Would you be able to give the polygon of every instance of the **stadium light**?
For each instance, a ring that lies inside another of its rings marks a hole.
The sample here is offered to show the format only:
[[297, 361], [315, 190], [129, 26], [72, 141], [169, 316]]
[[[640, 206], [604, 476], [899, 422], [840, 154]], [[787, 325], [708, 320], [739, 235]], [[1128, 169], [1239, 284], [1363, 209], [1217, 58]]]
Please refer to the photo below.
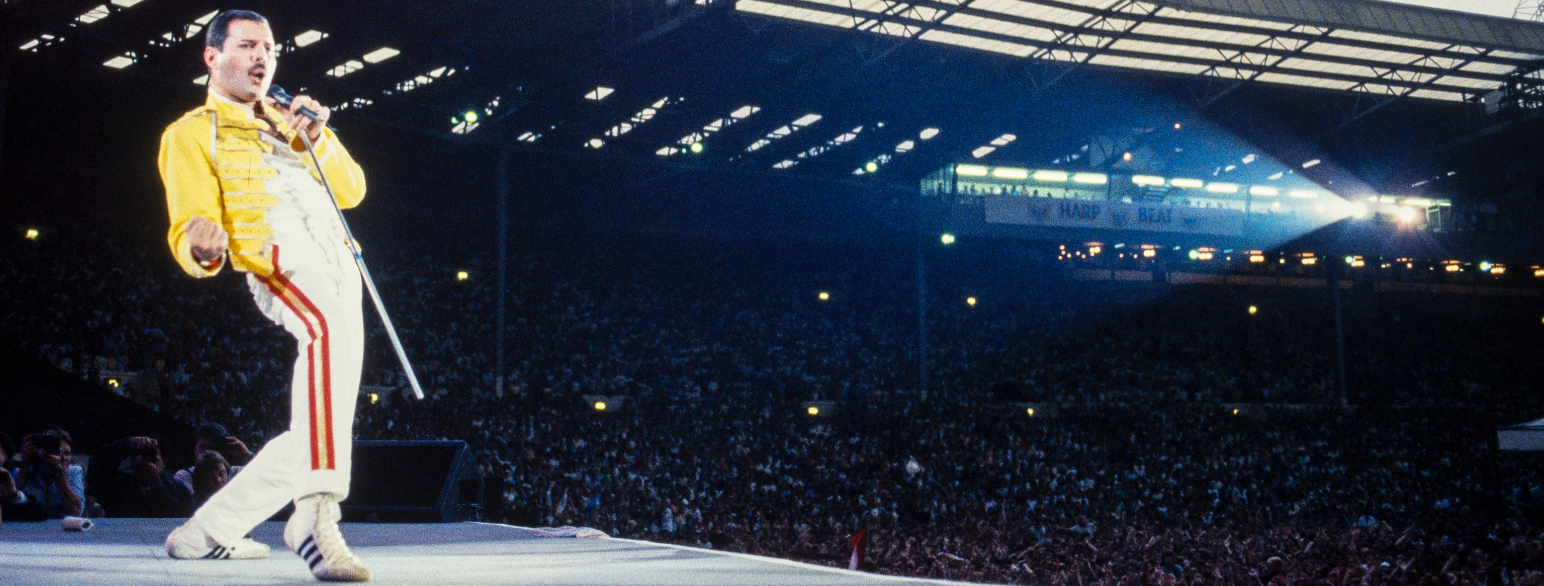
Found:
[[972, 296], [971, 297], [967, 297], [966, 302], [968, 306], [974, 307], [977, 303], [977, 298]]
[[1033, 417], [1035, 413], [1035, 411], [1033, 407], [1028, 407], [1030, 408], [1026, 408], [1027, 415], [1031, 417]]
[[996, 178], [1018, 180], [1023, 180], [1029, 178], [1030, 174], [1027, 169], [1007, 167], [998, 167], [991, 170], [991, 175]]
[[959, 175], [976, 177], [988, 175], [989, 171], [987, 167], [979, 165], [966, 165], [962, 164], [955, 167], [955, 172]]
[[874, 173], [878, 171], [879, 165], [874, 161], [870, 161], [866, 163], [864, 168], [866, 172], [870, 173]]
[[35, 228], [28, 228], [25, 233], [25, 238], [29, 240], [37, 240], [39, 237], [39, 231]]
[[1156, 255], [1156, 250], [1152, 249], [1144, 249], [1141, 255], [1145, 258], [1154, 258]]
[[807, 414], [811, 416], [818, 416], [820, 412], [819, 407], [812, 405], [806, 408]]
[[1413, 223], [1417, 218], [1417, 211], [1413, 208], [1400, 206], [1396, 211], [1396, 215], [1401, 222], [1406, 223]]
[[700, 154], [704, 149], [703, 144], [699, 141], [694, 141], [688, 147], [691, 153], [696, 154]]
[[950, 245], [956, 242], [956, 237], [951, 233], [943, 233], [940, 237], [941, 243], [945, 245]]
[[457, 281], [463, 281], [468, 280], [469, 276], [468, 271], [462, 270], [457, 272], [456, 277]]
[[820, 291], [817, 296], [820, 301], [828, 301], [830, 298], [830, 294], [825, 291]]
[[605, 411], [607, 408], [607, 404], [603, 401], [596, 401], [593, 405], [594, 411]]
[[1252, 305], [1248, 306], [1248, 313], [1251, 315], [1255, 315], [1258, 313], [1258, 309], [1256, 305]]

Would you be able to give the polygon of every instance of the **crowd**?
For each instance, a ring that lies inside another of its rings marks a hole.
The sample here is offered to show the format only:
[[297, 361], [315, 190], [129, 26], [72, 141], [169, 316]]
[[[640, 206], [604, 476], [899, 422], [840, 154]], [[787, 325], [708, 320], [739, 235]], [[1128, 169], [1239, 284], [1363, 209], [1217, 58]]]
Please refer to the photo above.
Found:
[[[404, 399], [397, 361], [379, 329], [371, 331], [364, 381], [380, 401], [361, 404], [356, 432], [364, 439], [465, 439], [475, 448], [494, 495], [488, 514], [520, 525], [584, 525], [621, 535], [845, 565], [849, 535], [867, 528], [866, 569], [897, 574], [1025, 584], [1544, 584], [1544, 479], [1537, 456], [1497, 453], [1489, 444], [1495, 426], [1544, 416], [1535, 351], [1541, 346], [1537, 300], [1347, 293], [1344, 312], [1350, 410], [1341, 409], [1333, 315], [1326, 291], [1077, 284], [1036, 261], [975, 271], [934, 270], [928, 297], [928, 388], [919, 390], [915, 266], [890, 251], [847, 245], [721, 243], [596, 237], [513, 247], [503, 381], [495, 375], [494, 269], [486, 254], [375, 245], [366, 253], [430, 400]], [[189, 507], [231, 470], [229, 436], [258, 446], [285, 426], [293, 343], [254, 311], [243, 282], [229, 274], [199, 283], [184, 277], [158, 247], [106, 245], [112, 256], [86, 254], [67, 234], [11, 245], [0, 256], [0, 331], [49, 363], [96, 381], [103, 372], [143, 373], [134, 387], [119, 390], [191, 422], [224, 421], [231, 430], [209, 433], [196, 467], [174, 475], [146, 463], [145, 437], [117, 446], [131, 461], [115, 484], [187, 497], [161, 505]], [[627, 396], [621, 410], [593, 411], [585, 395]], [[805, 400], [831, 401], [835, 410], [813, 418], [800, 408]], [[1030, 417], [1020, 403], [1061, 405]], [[1239, 403], [1296, 406], [1232, 412]], [[127, 509], [95, 498], [109, 516]]]

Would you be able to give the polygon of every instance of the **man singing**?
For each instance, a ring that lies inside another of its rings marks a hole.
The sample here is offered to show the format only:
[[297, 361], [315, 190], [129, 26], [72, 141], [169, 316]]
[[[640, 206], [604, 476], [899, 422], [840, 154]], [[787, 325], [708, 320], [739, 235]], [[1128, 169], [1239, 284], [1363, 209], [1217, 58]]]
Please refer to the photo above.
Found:
[[[203, 56], [209, 71], [207, 102], [169, 126], [163, 134], [158, 163], [166, 191], [171, 225], [167, 241], [182, 270], [197, 278], [214, 276], [227, 264], [244, 273], [259, 311], [296, 337], [299, 347], [293, 379], [290, 429], [269, 441], [243, 470], [165, 540], [169, 556], [182, 559], [247, 559], [267, 557], [269, 548], [244, 536], [292, 500], [296, 507], [284, 530], [284, 543], [303, 558], [320, 581], [367, 581], [371, 573], [348, 548], [338, 528], [338, 504], [349, 492], [352, 432], [364, 344], [360, 276], [342, 225], [320, 177], [324, 173], [341, 208], [357, 206], [366, 192], [362, 171], [325, 123], [331, 111], [306, 96], [297, 96], [286, 110], [266, 96], [277, 67], [274, 38], [265, 18], [253, 11], [223, 11], [209, 24]], [[301, 132], [312, 141], [320, 168], [306, 151]], [[320, 122], [298, 114], [301, 107], [315, 112]]]

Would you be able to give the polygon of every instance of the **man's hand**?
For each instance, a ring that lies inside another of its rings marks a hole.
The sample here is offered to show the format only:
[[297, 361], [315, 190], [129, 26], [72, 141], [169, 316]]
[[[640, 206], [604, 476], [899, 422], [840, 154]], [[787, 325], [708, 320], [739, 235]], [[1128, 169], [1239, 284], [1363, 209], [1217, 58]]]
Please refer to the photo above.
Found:
[[19, 495], [19, 491], [11, 474], [3, 468], [0, 468], [0, 502], [9, 503], [16, 501]]
[[[264, 101], [266, 105], [282, 113], [286, 124], [298, 132], [304, 132], [308, 138], [313, 144], [321, 139], [323, 129], [330, 118], [331, 110], [308, 96], [304, 95], [294, 96], [289, 109], [282, 108], [271, 98], [265, 96]], [[317, 114], [321, 121], [319, 122], [298, 113], [301, 108], [305, 108]]]
[[[250, 461], [253, 455], [247, 446], [240, 440], [233, 436], [226, 436], [225, 454], [236, 455], [240, 461]], [[231, 458], [226, 459], [231, 460]]]
[[211, 220], [200, 216], [194, 216], [187, 223], [185, 229], [190, 241], [192, 254], [195, 260], [202, 265], [217, 263], [224, 255], [228, 246], [229, 236], [223, 227]]

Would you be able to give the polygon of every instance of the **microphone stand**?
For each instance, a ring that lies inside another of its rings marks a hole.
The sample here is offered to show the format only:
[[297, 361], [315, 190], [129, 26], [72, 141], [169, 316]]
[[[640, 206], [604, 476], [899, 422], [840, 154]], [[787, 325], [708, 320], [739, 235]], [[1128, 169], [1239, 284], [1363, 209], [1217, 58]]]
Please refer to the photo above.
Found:
[[325, 191], [337, 214], [346, 236], [346, 242], [359, 270], [368, 291], [382, 320], [384, 328], [393, 346], [406, 375], [412, 391], [416, 399], [423, 400], [425, 396], [392, 322], [382, 301], [361, 253], [323, 170], [311, 141], [306, 132], [300, 131], [299, 135], [312, 159]]

